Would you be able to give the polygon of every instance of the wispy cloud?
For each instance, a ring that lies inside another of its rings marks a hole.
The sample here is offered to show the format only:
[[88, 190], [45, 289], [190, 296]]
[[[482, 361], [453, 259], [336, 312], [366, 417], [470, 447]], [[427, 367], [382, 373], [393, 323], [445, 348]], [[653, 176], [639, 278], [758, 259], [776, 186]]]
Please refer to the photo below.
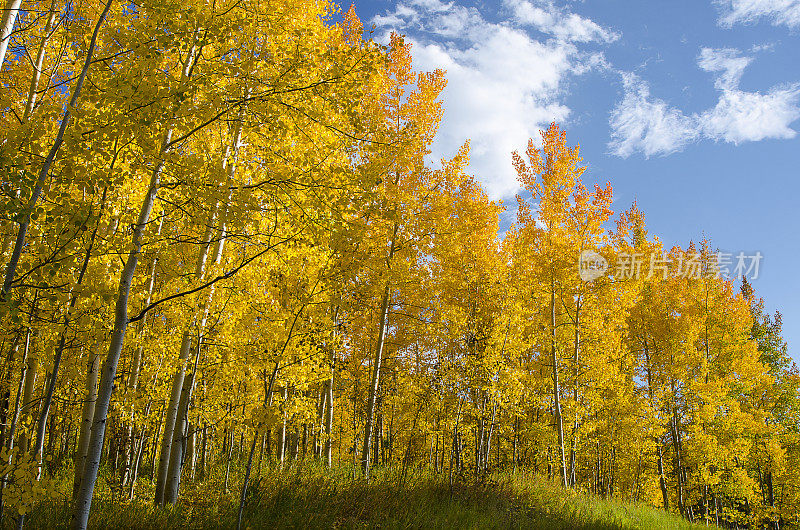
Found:
[[752, 57], [744, 57], [740, 55], [738, 50], [730, 48], [715, 49], [711, 48], [702, 48], [697, 60], [698, 66], [705, 71], [718, 74], [715, 80], [715, 88], [722, 90], [729, 90], [734, 89], [738, 86], [743, 73], [746, 68], [752, 61]]
[[[537, 132], [552, 120], [565, 121], [571, 110], [564, 104], [566, 80], [592, 70], [607, 68], [602, 52], [582, 49], [583, 44], [591, 41], [602, 44], [614, 38], [616, 34], [588, 20], [556, 7], [550, 2], [507, 1], [506, 6], [511, 14], [509, 19], [499, 22], [488, 22], [476, 9], [438, 0], [400, 0], [393, 10], [372, 19], [378, 29], [387, 32], [396, 30], [407, 35], [412, 42], [415, 67], [420, 70], [447, 69], [448, 84], [443, 94], [444, 114], [439, 134], [433, 146], [433, 158], [451, 157], [466, 139], [471, 139], [471, 156], [470, 171], [480, 179], [492, 197], [508, 197], [517, 191], [518, 185], [510, 156], [511, 151], [524, 149], [529, 138], [538, 138]], [[535, 22], [518, 13], [526, 13], [527, 5], [541, 10], [542, 19]], [[543, 36], [536, 37], [530, 33], [532, 24]]]
[[738, 23], [753, 23], [765, 18], [775, 25], [783, 25], [793, 28], [800, 28], [800, 0], [712, 0], [718, 6], [721, 12], [719, 22], [724, 27], [730, 27]]
[[593, 21], [555, 6], [552, 0], [505, 0], [505, 5], [511, 9], [517, 22], [523, 25], [528, 25], [544, 33], [569, 42], [613, 42], [619, 38], [620, 34], [602, 27]]
[[793, 138], [797, 133], [790, 125], [800, 117], [800, 84], [777, 86], [764, 93], [741, 91], [739, 87], [741, 76], [753, 58], [742, 56], [739, 51], [729, 48], [702, 48], [696, 63], [701, 69], [715, 74], [714, 85], [721, 94], [715, 107], [698, 114], [687, 115], [663, 101], [651, 96], [649, 85], [634, 74], [623, 73], [624, 97], [611, 113], [610, 122], [612, 139], [609, 146], [613, 154], [625, 158], [639, 151], [646, 156], [665, 155], [681, 150], [688, 144], [702, 138], [737, 144], [750, 141]]
[[792, 138], [798, 133], [789, 126], [800, 117], [800, 84], [773, 87], [765, 93], [741, 91], [738, 87], [742, 74], [753, 58], [740, 56], [737, 50], [727, 48], [721, 49], [703, 48], [698, 59], [698, 64], [702, 69], [716, 74], [715, 87], [721, 91], [720, 99], [715, 107], [703, 113], [699, 119], [704, 133], [707, 137], [736, 144], [749, 141], [759, 141], [765, 139], [781, 139]]
[[611, 139], [609, 146], [613, 153], [621, 157], [628, 157], [637, 152], [641, 152], [646, 156], [669, 154], [682, 149], [686, 145], [697, 138], [696, 117], [685, 116], [680, 110], [670, 107], [665, 101], [651, 97], [649, 85], [633, 73], [623, 73], [624, 98], [612, 112], [610, 117]]

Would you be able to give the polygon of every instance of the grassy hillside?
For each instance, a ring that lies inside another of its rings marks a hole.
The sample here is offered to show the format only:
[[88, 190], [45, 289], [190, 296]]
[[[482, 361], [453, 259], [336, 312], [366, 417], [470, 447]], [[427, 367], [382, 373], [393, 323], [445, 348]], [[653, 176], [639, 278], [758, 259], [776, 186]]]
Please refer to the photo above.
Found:
[[[282, 472], [272, 471], [254, 479], [248, 493], [242, 528], [539, 528], [616, 529], [640, 528], [687, 529], [700, 527], [653, 508], [566, 491], [546, 479], [523, 473], [491, 475], [482, 481], [457, 480], [451, 488], [446, 474], [441, 476], [410, 472], [404, 478], [401, 469], [380, 469], [370, 484], [353, 477], [349, 467], [325, 474], [313, 467], [299, 466]], [[92, 528], [158, 528], [162, 530], [182, 528], [235, 528], [242, 469], [232, 469], [231, 492], [223, 493], [223, 469], [216, 469], [211, 479], [202, 486], [187, 485], [178, 506], [162, 509], [155, 508], [147, 501], [124, 502], [111, 492], [102, 478], [97, 482], [104, 485], [94, 503], [90, 524]], [[64, 499], [37, 506], [27, 521], [28, 528], [67, 527], [70, 509]], [[151, 498], [152, 487], [145, 476], [137, 495], [141, 499]], [[68, 482], [64, 476], [63, 499], [67, 498]]]

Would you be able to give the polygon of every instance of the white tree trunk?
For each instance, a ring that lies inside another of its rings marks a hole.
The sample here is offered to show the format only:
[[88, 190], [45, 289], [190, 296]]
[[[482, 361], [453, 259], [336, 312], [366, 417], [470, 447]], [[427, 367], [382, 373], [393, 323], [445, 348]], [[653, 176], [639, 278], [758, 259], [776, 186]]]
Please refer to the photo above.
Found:
[[334, 397], [333, 386], [335, 373], [336, 353], [336, 342], [338, 327], [338, 314], [339, 308], [337, 307], [334, 312], [333, 323], [333, 339], [331, 347], [331, 368], [330, 377], [325, 387], [326, 397], [325, 399], [327, 407], [325, 411], [325, 435], [324, 450], [326, 467], [330, 469], [332, 466], [332, 443], [334, 410]]
[[0, 26], [0, 68], [2, 68], [8, 47], [21, 3], [21, 0], [6, 0], [3, 10], [2, 23]]
[[[95, 25], [93, 33], [83, 65], [68, 104], [65, 108], [57, 134], [53, 144], [45, 159], [39, 174], [31, 196], [26, 206], [26, 214], [19, 227], [14, 247], [7, 266], [0, 297], [6, 297], [11, 289], [11, 285], [16, 275], [16, 270], [23, 248], [30, 223], [32, 210], [38, 201], [52, 165], [63, 141], [64, 135], [71, 119], [73, 109], [77, 106], [84, 82], [90, 68], [100, 29], [105, 20], [113, 0], [108, 0], [104, 9]], [[16, 9], [15, 11], [13, 17], [16, 18]], [[4, 57], [5, 48], [2, 52]]]
[[186, 364], [188, 360], [191, 346], [191, 333], [188, 327], [183, 334], [179, 360], [180, 365], [173, 377], [170, 398], [167, 406], [162, 437], [162, 442], [156, 482], [155, 497], [155, 502], [158, 506], [164, 503], [164, 494], [172, 448], [173, 433], [178, 413], [178, 408], [185, 377]]
[[82, 416], [78, 444], [76, 451], [74, 460], [75, 464], [75, 474], [73, 486], [73, 500], [79, 490], [84, 468], [88, 449], [91, 429], [97, 395], [97, 385], [99, 370], [100, 355], [92, 348], [89, 352], [85, 389], [85, 396], [82, 409]]
[[288, 387], [284, 386], [281, 392], [282, 394], [283, 401], [281, 405], [282, 417], [283, 415], [281, 426], [278, 433], [277, 454], [279, 465], [282, 468], [285, 459], [286, 451], [286, 433], [287, 421], [285, 408], [288, 403]]
[[[174, 437], [180, 398], [184, 382], [191, 340], [191, 332], [197, 322], [198, 316], [195, 312], [183, 336], [179, 360], [179, 367], [174, 377], [164, 426], [154, 500], [157, 505], [161, 505], [166, 502], [165, 495], [166, 484], [170, 473], [175, 474], [174, 465], [180, 467], [183, 462], [171, 463], [173, 451], [172, 445]], [[195, 268], [195, 274], [199, 282], [205, 278], [207, 271], [207, 261], [214, 233], [214, 225], [220, 210], [220, 204], [216, 203], [209, 216]], [[228, 179], [232, 177], [235, 166], [234, 162], [238, 154], [238, 147], [241, 140], [242, 129], [241, 116], [234, 134], [232, 143], [226, 150], [223, 160], [223, 166], [227, 171]], [[224, 219], [227, 209], [227, 203], [223, 209], [221, 228], [213, 255], [214, 264], [218, 264], [221, 260], [223, 252], [225, 239], [225, 228]], [[203, 307], [203, 315], [199, 328], [201, 335], [206, 322], [209, 309], [213, 298], [214, 286], [211, 286], [205, 303]]]
[[178, 418], [174, 426], [172, 440], [170, 445], [171, 449], [170, 460], [163, 496], [164, 503], [174, 504], [177, 499], [180, 482], [182, 465], [184, 455], [187, 424], [185, 420], [189, 404], [193, 375], [188, 380], [184, 380], [178, 410]]
[[[39, 363], [37, 356], [28, 356], [26, 361], [27, 367], [25, 371], [25, 382], [22, 401], [21, 416], [21, 420], [24, 427], [21, 431], [20, 435], [19, 446], [22, 451], [28, 451], [30, 443], [30, 436], [28, 431], [34, 423], [30, 420], [34, 417], [34, 409], [35, 404], [33, 398]], [[26, 340], [26, 352], [29, 348], [31, 337], [29, 335]]]
[[104, 365], [96, 402], [91, 435], [79, 491], [74, 504], [71, 528], [83, 530], [87, 526], [91, 503], [103, 446], [107, 415], [112, 393], [116, 371], [123, 345], [128, 323], [127, 305], [131, 286], [135, 273], [143, 242], [144, 230], [149, 220], [160, 184], [160, 179], [164, 164], [163, 157], [171, 140], [172, 129], [165, 133], [161, 151], [162, 157], [152, 173], [147, 193], [143, 201], [138, 220], [133, 230], [132, 243], [127, 260], [120, 276], [115, 313], [115, 320], [107, 357]]
[[378, 391], [386, 328], [387, 328], [388, 312], [390, 293], [390, 285], [387, 281], [383, 295], [379, 317], [379, 330], [371, 382], [369, 389], [369, 393], [367, 405], [365, 430], [362, 448], [362, 468], [365, 478], [369, 479], [370, 463], [370, 444], [374, 426], [374, 414]]
[[554, 412], [555, 426], [558, 434], [559, 452], [559, 473], [561, 482], [563, 487], [568, 487], [563, 425], [560, 397], [559, 372], [558, 363], [558, 354], [556, 344], [556, 322], [555, 299], [555, 287], [551, 282], [551, 359], [553, 370], [554, 398]]
[[[388, 321], [388, 311], [391, 294], [391, 285], [388, 280], [384, 290], [379, 317], [379, 330], [372, 378], [369, 390], [367, 405], [364, 438], [362, 449], [362, 468], [365, 478], [369, 479], [370, 457], [370, 443], [374, 425], [374, 414], [377, 398], [385, 337]], [[389, 249], [386, 259], [386, 273], [390, 272], [392, 259], [394, 255], [396, 240], [399, 228], [399, 224], [395, 221], [389, 244]], [[394, 208], [395, 215], [398, 208]], [[398, 177], [395, 183], [397, 185]]]
[[54, 26], [57, 14], [55, 0], [51, 3], [50, 12], [47, 21], [34, 65], [34, 70], [29, 89], [22, 121], [27, 122], [30, 118], [36, 102], [39, 82], [41, 78], [42, 69], [46, 52], [46, 48]]

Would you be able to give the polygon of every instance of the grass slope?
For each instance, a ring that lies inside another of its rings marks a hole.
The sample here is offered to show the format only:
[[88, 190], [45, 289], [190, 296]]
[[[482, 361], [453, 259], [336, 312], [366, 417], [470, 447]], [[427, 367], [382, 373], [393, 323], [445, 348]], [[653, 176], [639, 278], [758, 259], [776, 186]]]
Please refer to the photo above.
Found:
[[[410, 472], [403, 478], [400, 469], [379, 469], [370, 483], [352, 477], [352, 470], [347, 467], [325, 472], [315, 465], [299, 465], [283, 472], [269, 472], [251, 482], [242, 528], [443, 528], [642, 529], [685, 529], [707, 527], [691, 524], [673, 515], [642, 505], [625, 503], [567, 491], [547, 480], [530, 474], [492, 474], [483, 481], [458, 481], [451, 489], [446, 475], [437, 476], [424, 472]], [[115, 498], [104, 479], [100, 478], [90, 521], [90, 528], [156, 528], [160, 530], [176, 529], [227, 528], [235, 527], [242, 469], [232, 469], [232, 492], [223, 493], [222, 469], [215, 469], [211, 478], [202, 485], [186, 485], [178, 506], [159, 509], [144, 499], [152, 499], [152, 487], [145, 477], [136, 502], [123, 502]], [[28, 528], [62, 528], [68, 526], [70, 511], [66, 500], [54, 500], [35, 507], [25, 523]], [[61, 494], [66, 499], [69, 483], [66, 474], [61, 481], [65, 486]], [[10, 527], [12, 521], [6, 516], [3, 526]]]

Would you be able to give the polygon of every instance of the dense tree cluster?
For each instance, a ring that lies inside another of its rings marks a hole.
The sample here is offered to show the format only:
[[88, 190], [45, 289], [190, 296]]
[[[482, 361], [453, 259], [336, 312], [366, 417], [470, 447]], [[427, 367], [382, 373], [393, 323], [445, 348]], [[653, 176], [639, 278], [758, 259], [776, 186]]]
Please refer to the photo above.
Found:
[[[795, 524], [800, 506], [800, 379], [782, 341], [780, 315], [767, 315], [748, 281], [726, 279], [710, 242], [669, 249], [648, 232], [637, 206], [614, 216], [611, 186], [586, 189], [579, 153], [555, 124], [512, 160], [523, 188], [515, 224], [499, 236], [500, 203], [492, 201], [466, 171], [469, 144], [436, 166], [428, 159], [441, 114], [444, 72], [417, 73], [412, 70], [410, 46], [395, 34], [385, 47], [367, 39], [352, 8], [335, 24], [336, 7], [325, 1], [234, 0], [130, 3], [39, 0], [6, 0], [0, 37], [2, 136], [0, 143], [0, 216], [4, 280], [0, 294], [0, 510], [24, 523], [24, 513], [52, 493], [53, 474], [74, 467], [73, 527], [85, 528], [101, 466], [121, 499], [140, 496], [142, 480], [155, 483], [155, 504], [176, 503], [184, 481], [203, 481], [212, 462], [248, 461], [244, 485], [263, 464], [283, 467], [300, 458], [348, 465], [368, 478], [373, 466], [428, 467], [455, 480], [522, 466], [556, 478], [566, 487], [653, 504], [698, 521], [754, 526]], [[587, 279], [578, 264], [586, 253], [613, 266], [643, 255], [642, 274], [621, 274], [611, 267]], [[665, 256], [662, 274], [646, 274], [649, 256]]]

